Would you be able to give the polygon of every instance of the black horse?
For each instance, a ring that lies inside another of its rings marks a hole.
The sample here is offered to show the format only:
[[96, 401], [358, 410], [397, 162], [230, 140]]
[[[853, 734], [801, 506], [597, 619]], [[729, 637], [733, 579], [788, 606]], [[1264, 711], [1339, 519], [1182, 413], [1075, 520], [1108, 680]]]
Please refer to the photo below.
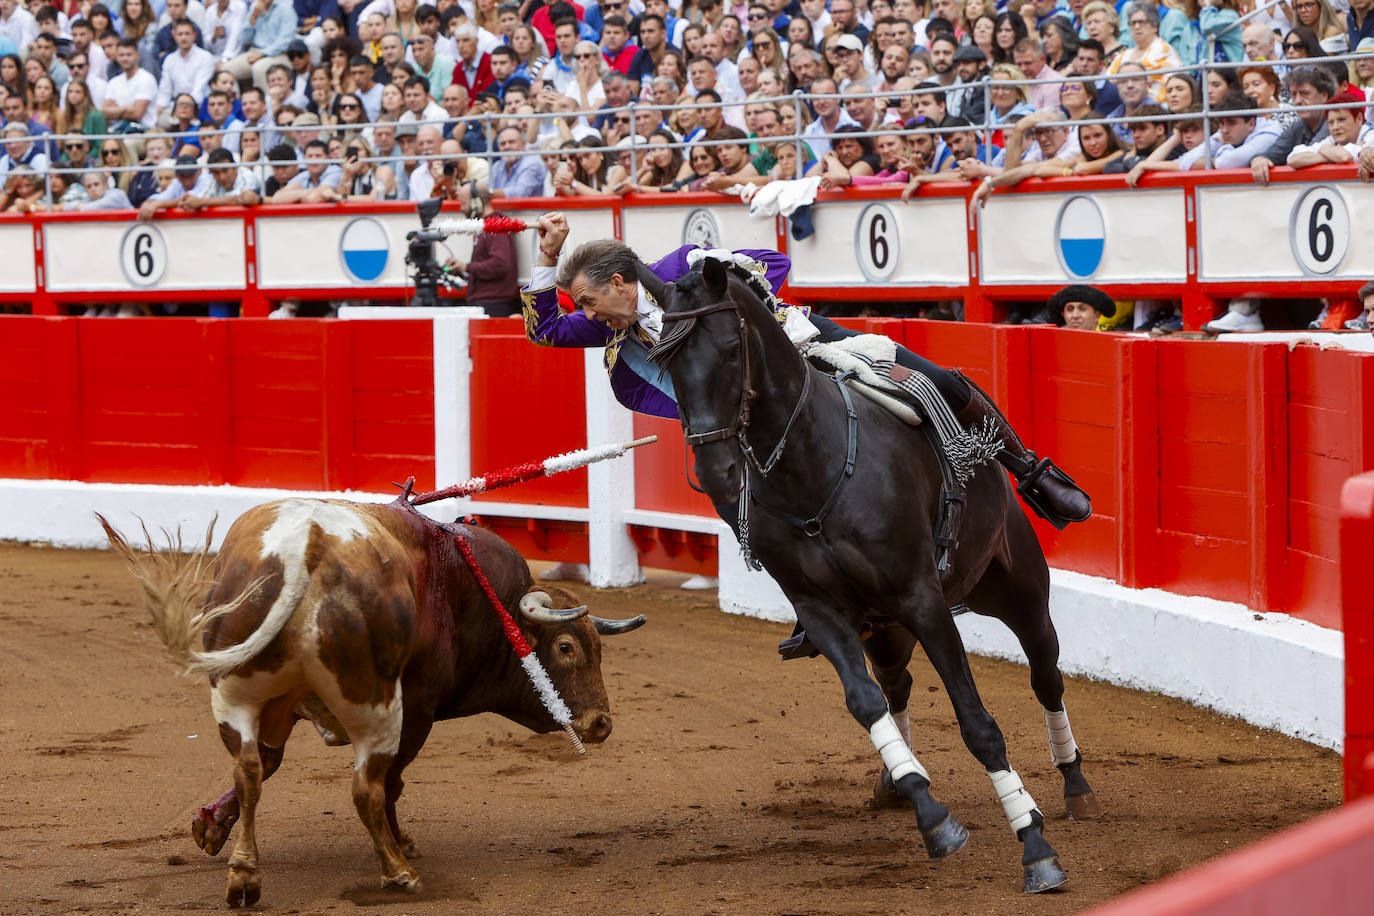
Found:
[[[738, 513], [740, 539], [781, 586], [810, 638], [835, 668], [844, 686], [847, 708], [871, 736], [897, 793], [912, 805], [930, 858], [939, 860], [961, 849], [968, 832], [929, 792], [930, 779], [911, 751], [907, 707], [912, 681], [907, 669], [915, 645], [920, 642], [951, 698], [965, 744], [987, 770], [1022, 849], [1026, 891], [1046, 891], [1068, 880], [1054, 850], [1043, 836], [1044, 818], [1008, 763], [1003, 735], [979, 698], [950, 608], [958, 603], [1007, 623], [1029, 658], [1032, 689], [1044, 708], [1054, 761], [1064, 777], [1068, 816], [1093, 817], [1098, 813], [1063, 706], [1057, 635], [1048, 612], [1049, 575], [1043, 552], [1003, 470], [995, 464], [980, 466], [969, 480], [961, 537], [943, 574], [937, 569], [935, 534], [942, 481], [939, 459], [924, 438], [865, 398], [851, 399], [846, 389], [803, 359], [757, 291], [715, 260], [706, 259], [676, 284], [663, 284], [645, 270], [640, 278], [666, 310], [663, 339], [649, 356], [670, 374], [698, 478], [724, 518]], [[876, 685], [865, 667], [865, 654], [872, 664]]]

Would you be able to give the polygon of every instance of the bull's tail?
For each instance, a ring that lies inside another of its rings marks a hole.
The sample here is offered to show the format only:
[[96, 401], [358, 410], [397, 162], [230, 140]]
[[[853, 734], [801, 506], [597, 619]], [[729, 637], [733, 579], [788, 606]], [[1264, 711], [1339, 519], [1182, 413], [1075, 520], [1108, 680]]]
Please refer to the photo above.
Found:
[[224, 674], [224, 665], [219, 653], [205, 653], [194, 647], [207, 625], [216, 619], [234, 611], [254, 593], [256, 584], [244, 590], [230, 602], [209, 607], [203, 605], [213, 582], [212, 562], [209, 555], [215, 521], [207, 529], [204, 545], [190, 552], [184, 552], [180, 531], [172, 534], [166, 532], [167, 547], [156, 549], [145, 525], [144, 534], [149, 547], [136, 549], [97, 512], [97, 517], [107, 536], [111, 548], [123, 558], [142, 588], [145, 603], [167, 655], [174, 665], [190, 674]]

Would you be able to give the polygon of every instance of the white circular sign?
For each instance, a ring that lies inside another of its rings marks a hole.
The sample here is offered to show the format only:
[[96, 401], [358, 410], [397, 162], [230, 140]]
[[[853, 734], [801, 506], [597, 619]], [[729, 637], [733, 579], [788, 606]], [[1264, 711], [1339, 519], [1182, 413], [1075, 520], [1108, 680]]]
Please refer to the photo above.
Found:
[[891, 209], [884, 203], [873, 203], [864, 208], [859, 218], [856, 235], [856, 255], [861, 271], [869, 282], [880, 282], [888, 280], [894, 275], [900, 256], [900, 235], [897, 222]]
[[375, 282], [383, 273], [388, 263], [390, 242], [385, 229], [379, 220], [370, 216], [356, 217], [347, 224], [340, 236], [339, 246], [341, 263], [346, 277], [359, 282]]
[[168, 262], [167, 246], [159, 229], [149, 224], [137, 224], [126, 231], [122, 239], [120, 249], [120, 262], [125, 277], [131, 284], [141, 287], [150, 287], [156, 285], [164, 275]]
[[1309, 274], [1324, 275], [1334, 272], [1343, 262], [1348, 251], [1350, 239], [1350, 216], [1344, 197], [1335, 187], [1317, 186], [1306, 191], [1299, 199], [1293, 211], [1290, 226], [1292, 248], [1298, 265]]
[[1093, 276], [1101, 265], [1105, 251], [1105, 223], [1102, 212], [1092, 197], [1077, 195], [1068, 198], [1061, 207], [1056, 221], [1055, 238], [1062, 269], [1071, 278], [1085, 279]]
[[712, 212], [705, 208], [696, 208], [689, 212], [684, 221], [682, 237], [683, 244], [694, 244], [701, 248], [714, 249], [721, 247], [720, 234], [717, 222]]

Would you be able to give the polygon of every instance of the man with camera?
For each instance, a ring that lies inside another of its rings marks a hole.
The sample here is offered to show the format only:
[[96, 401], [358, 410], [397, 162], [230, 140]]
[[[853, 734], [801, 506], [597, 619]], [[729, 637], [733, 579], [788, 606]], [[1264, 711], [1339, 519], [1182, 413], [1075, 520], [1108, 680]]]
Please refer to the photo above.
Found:
[[489, 180], [490, 168], [486, 161], [478, 157], [464, 155], [460, 141], [449, 139], [442, 142], [439, 147], [439, 155], [445, 158], [432, 160], [429, 164], [434, 184], [429, 196], [449, 200], [465, 200], [463, 194], [465, 190], [470, 195], [473, 185], [479, 182], [486, 184]]
[[[466, 263], [455, 257], [450, 257], [444, 266], [451, 272], [464, 275], [467, 281], [465, 305], [483, 308], [488, 317], [506, 317], [520, 313], [521, 303], [514, 234], [481, 233], [476, 238], [470, 259]], [[469, 181], [458, 186], [457, 199], [461, 201], [466, 215], [473, 218], [504, 215], [493, 208], [491, 191], [484, 181]]]

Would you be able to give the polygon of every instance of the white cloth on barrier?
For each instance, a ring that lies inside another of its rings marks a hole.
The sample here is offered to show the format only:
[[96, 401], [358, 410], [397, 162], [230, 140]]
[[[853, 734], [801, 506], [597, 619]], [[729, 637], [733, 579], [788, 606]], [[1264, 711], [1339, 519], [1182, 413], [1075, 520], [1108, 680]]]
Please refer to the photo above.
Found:
[[[773, 181], [755, 189], [751, 195], [741, 192], [741, 197], [749, 203], [751, 217], [758, 219], [770, 218], [780, 213], [784, 216], [790, 216], [799, 207], [814, 203], [820, 184], [820, 177], [811, 177], [797, 180]], [[745, 191], [753, 186], [748, 184]]]

